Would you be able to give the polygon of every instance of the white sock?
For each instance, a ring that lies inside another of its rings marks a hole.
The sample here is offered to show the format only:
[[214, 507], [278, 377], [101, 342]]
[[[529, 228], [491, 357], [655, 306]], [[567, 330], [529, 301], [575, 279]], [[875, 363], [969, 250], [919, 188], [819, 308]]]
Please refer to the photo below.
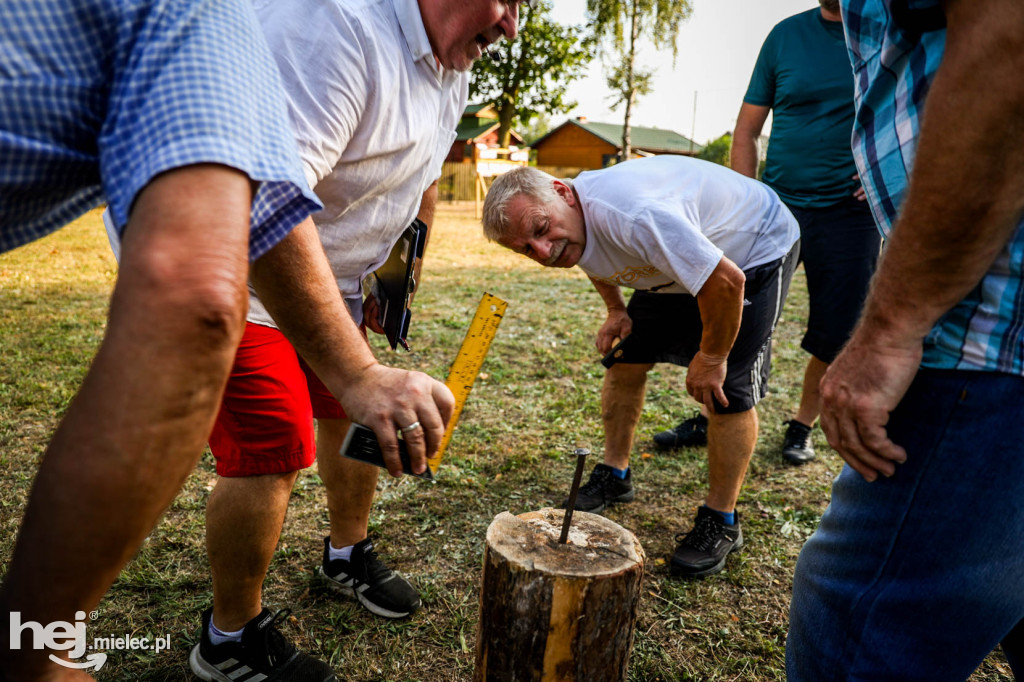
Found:
[[347, 561], [351, 561], [351, 556], [354, 545], [347, 546], [340, 549], [336, 548], [329, 541], [329, 554], [330, 560], [335, 560], [339, 559]]
[[219, 645], [228, 642], [240, 642], [244, 628], [238, 630], [233, 632], [225, 632], [218, 629], [211, 618], [209, 622], [208, 636], [212, 644]]

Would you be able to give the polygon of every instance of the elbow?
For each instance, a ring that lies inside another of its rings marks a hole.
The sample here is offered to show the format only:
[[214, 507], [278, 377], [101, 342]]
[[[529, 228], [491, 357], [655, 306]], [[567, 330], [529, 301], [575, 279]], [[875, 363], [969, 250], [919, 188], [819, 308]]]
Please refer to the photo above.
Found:
[[734, 293], [741, 297], [744, 295], [746, 277], [743, 271], [736, 267], [729, 277], [730, 284]]
[[723, 256], [714, 274], [718, 275], [717, 280], [721, 289], [722, 293], [732, 298], [739, 297], [741, 298], [744, 294], [746, 277], [743, 271], [733, 262]]
[[719, 293], [722, 300], [729, 301], [743, 301], [745, 293], [745, 276], [743, 272], [737, 269], [736, 273], [729, 276], [723, 280]]
[[753, 121], [747, 120], [743, 117], [739, 117], [733, 131], [733, 145], [756, 145], [758, 139], [763, 129], [763, 123], [759, 125]]
[[189, 276], [175, 277], [181, 295], [171, 302], [175, 310], [176, 317], [183, 321], [185, 334], [193, 338], [199, 349], [214, 352], [226, 349], [235, 350], [243, 334], [248, 306], [248, 293], [245, 276], [229, 276], [223, 272], [216, 272], [201, 281]]
[[734, 147], [745, 144], [750, 144], [756, 142], [758, 134], [754, 132], [752, 127], [738, 122], [733, 131], [732, 140], [732, 146]]
[[177, 258], [160, 254], [153, 254], [134, 261], [126, 269], [123, 264], [114, 298], [136, 313], [136, 319], [147, 319], [151, 330], [180, 345], [180, 351], [203, 354], [230, 351], [232, 355], [241, 338], [248, 309], [248, 295], [247, 282], [248, 264], [245, 258]]
[[697, 295], [698, 301], [703, 300], [716, 304], [723, 304], [730, 301], [742, 301], [745, 289], [745, 273], [734, 263], [724, 256]]
[[244, 330], [248, 308], [248, 293], [243, 280], [240, 287], [228, 282], [214, 282], [195, 288], [182, 307], [182, 315], [187, 320], [200, 348], [211, 351], [233, 350], [238, 346]]

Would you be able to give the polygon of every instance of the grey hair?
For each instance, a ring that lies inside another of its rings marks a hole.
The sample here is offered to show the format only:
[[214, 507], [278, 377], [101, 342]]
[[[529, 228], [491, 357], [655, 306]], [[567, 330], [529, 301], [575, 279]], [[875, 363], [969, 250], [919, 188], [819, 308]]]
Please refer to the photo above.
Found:
[[[488, 191], [483, 206], [483, 231], [486, 238], [491, 241], [503, 242], [512, 230], [506, 213], [508, 204], [516, 195], [523, 194], [540, 205], [556, 201], [560, 198], [553, 188], [554, 177], [533, 167], [523, 166], [496, 177]], [[571, 181], [563, 180], [567, 185], [571, 186]]]

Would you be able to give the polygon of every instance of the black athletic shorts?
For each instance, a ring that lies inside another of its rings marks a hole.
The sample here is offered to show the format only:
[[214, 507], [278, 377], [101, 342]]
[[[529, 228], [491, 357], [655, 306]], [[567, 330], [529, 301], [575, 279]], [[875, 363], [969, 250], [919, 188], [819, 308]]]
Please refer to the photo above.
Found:
[[[727, 374], [723, 389], [730, 406], [722, 406], [715, 399], [715, 411], [723, 413], [739, 413], [754, 407], [767, 393], [770, 373], [771, 340], [799, 257], [800, 245], [799, 240], [785, 257], [743, 272], [746, 277], [742, 318], [737, 338], [727, 358]], [[626, 308], [632, 322], [632, 331], [622, 345], [622, 354], [613, 361], [640, 364], [664, 362], [686, 367], [699, 349], [702, 335], [702, 324], [696, 298], [688, 294], [666, 294], [635, 291]]]
[[881, 238], [867, 203], [851, 197], [830, 206], [817, 209], [790, 208], [799, 223], [801, 231], [801, 259], [804, 263], [809, 297], [808, 330], [802, 340], [802, 348], [823, 362], [831, 363], [850, 336], [860, 314], [879, 255]]

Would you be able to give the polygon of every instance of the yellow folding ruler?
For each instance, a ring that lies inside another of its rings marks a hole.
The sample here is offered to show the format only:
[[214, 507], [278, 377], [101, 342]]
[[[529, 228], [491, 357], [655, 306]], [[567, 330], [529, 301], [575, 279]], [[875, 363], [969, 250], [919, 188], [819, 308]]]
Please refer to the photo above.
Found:
[[466, 401], [487, 354], [507, 306], [506, 302], [488, 293], [484, 293], [458, 353], [451, 367], [446, 384], [455, 396], [454, 410], [437, 453], [427, 461], [432, 473], [436, 473], [443, 455], [449, 443]]

